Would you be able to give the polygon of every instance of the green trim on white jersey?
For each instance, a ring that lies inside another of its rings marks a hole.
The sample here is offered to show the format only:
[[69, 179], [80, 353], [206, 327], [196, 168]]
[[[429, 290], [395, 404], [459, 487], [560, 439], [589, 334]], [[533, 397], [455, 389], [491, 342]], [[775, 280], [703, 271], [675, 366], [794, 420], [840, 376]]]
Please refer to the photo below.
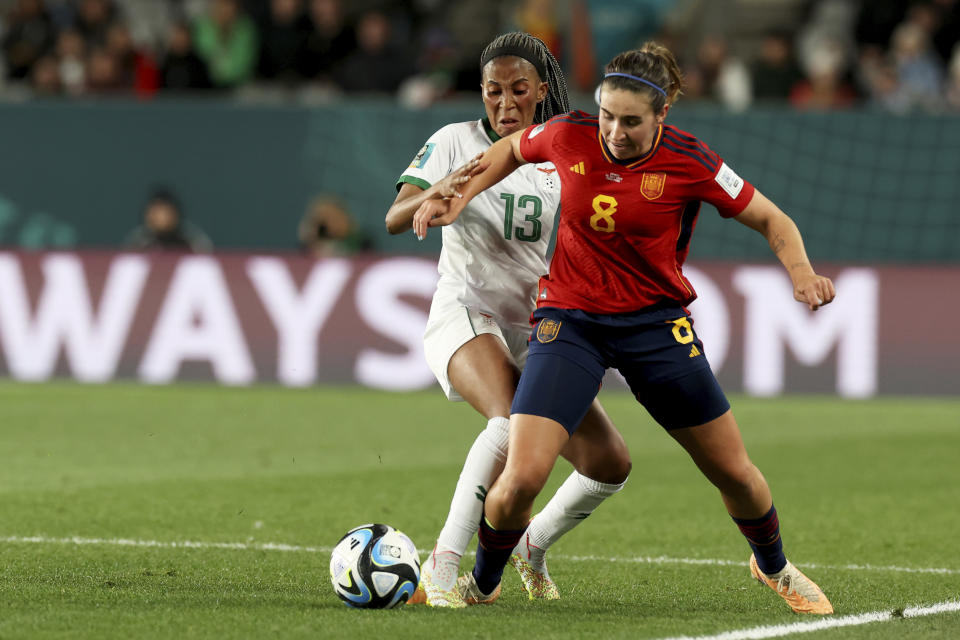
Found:
[[[438, 264], [438, 296], [442, 291], [446, 300], [453, 298], [461, 305], [486, 314], [500, 326], [528, 330], [530, 313], [534, 310], [539, 278], [547, 272], [547, 248], [554, 234], [555, 213], [560, 203], [560, 175], [551, 163], [522, 165], [496, 185], [476, 195], [453, 223], [441, 227], [442, 249]], [[499, 138], [485, 119], [449, 124], [435, 132], [422, 147], [431, 149], [404, 170], [398, 182], [428, 186], [435, 184], [486, 150]]]
[[432, 185], [427, 181], [417, 177], [407, 175], [403, 175], [398, 180], [396, 184], [396, 189], [399, 191], [403, 183], [411, 184], [425, 190], [429, 189]]

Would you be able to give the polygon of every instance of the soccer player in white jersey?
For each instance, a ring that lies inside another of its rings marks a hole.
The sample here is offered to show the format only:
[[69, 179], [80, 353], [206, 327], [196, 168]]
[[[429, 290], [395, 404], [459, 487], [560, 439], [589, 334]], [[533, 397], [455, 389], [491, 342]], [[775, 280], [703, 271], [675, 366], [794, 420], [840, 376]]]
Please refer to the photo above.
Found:
[[[485, 493], [502, 470], [506, 458], [510, 406], [525, 359], [538, 280], [547, 270], [546, 255], [560, 199], [560, 182], [552, 163], [524, 166], [497, 187], [476, 197], [454, 224], [443, 227], [438, 286], [432, 303], [424, 339], [427, 360], [449, 400], [465, 400], [489, 421], [471, 446], [458, 481], [447, 518], [432, 553], [423, 564], [420, 587], [411, 601], [441, 607], [463, 607], [465, 602], [455, 588], [460, 560], [479, 525]], [[490, 43], [481, 55], [482, 93], [487, 118], [447, 125], [430, 137], [398, 180], [399, 194], [386, 215], [387, 230], [394, 235], [411, 229], [412, 216], [426, 199], [457, 197], [457, 189], [477, 168], [477, 158], [496, 140], [569, 110], [564, 78], [558, 64], [541, 40], [520, 32], [501, 35]], [[596, 400], [563, 453], [575, 468], [548, 504], [533, 519], [511, 558], [531, 598], [558, 599], [558, 589], [548, 574], [544, 554], [551, 544], [590, 514], [605, 499], [622, 489], [632, 464], [624, 440]]]

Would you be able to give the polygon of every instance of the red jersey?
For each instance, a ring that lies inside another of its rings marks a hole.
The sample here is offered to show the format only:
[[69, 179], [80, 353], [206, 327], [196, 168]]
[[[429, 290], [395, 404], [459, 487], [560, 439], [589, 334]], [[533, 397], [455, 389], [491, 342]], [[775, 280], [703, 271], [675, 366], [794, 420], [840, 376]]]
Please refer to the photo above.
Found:
[[600, 134], [597, 116], [576, 110], [527, 129], [521, 138], [520, 151], [526, 162], [554, 162], [562, 184], [560, 216], [555, 250], [548, 275], [541, 278], [537, 305], [605, 313], [632, 312], [660, 302], [674, 301], [685, 306], [697, 297], [681, 269], [689, 250], [689, 244], [702, 201], [713, 204], [724, 217], [734, 217], [746, 207], [754, 193], [754, 187], [739, 177], [718, 155], [693, 136], [667, 124], [659, 126], [651, 150], [641, 157], [620, 162], [609, 152]]

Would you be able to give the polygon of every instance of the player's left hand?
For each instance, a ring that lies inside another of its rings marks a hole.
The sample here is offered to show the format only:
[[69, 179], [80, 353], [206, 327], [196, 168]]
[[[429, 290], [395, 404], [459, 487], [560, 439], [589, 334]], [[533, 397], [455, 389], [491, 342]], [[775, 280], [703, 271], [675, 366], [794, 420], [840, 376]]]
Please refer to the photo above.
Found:
[[465, 164], [447, 176], [437, 183], [439, 194], [444, 199], [453, 197], [462, 198], [460, 191], [460, 187], [482, 170], [481, 160], [483, 152], [475, 156]]
[[460, 198], [452, 198], [448, 199], [426, 199], [415, 212], [412, 222], [413, 231], [420, 240], [424, 240], [428, 227], [449, 225], [457, 219], [465, 204], [464, 200]]
[[836, 294], [834, 286], [830, 278], [813, 273], [802, 277], [794, 284], [794, 296], [796, 300], [807, 304], [810, 310], [814, 311], [818, 309], [822, 306], [832, 302]]

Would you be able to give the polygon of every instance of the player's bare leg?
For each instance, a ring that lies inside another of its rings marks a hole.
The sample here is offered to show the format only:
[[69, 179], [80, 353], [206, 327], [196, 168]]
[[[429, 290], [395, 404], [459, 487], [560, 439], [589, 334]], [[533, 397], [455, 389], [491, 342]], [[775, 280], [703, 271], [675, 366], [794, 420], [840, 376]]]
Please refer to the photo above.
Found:
[[450, 506], [449, 512], [434, 549], [423, 563], [420, 586], [410, 602], [442, 607], [463, 607], [463, 600], [455, 589], [461, 557], [477, 530], [487, 489], [501, 471], [506, 458], [509, 410], [519, 373], [505, 345], [496, 335], [481, 334], [461, 346], [450, 359], [447, 372], [451, 385], [476, 410], [488, 420], [486, 428], [476, 438], [465, 460]]
[[477, 559], [472, 575], [476, 591], [481, 596], [491, 597], [499, 589], [503, 570], [512, 552], [524, 533], [534, 500], [546, 482], [557, 458], [569, 439], [569, 434], [561, 424], [551, 419], [525, 414], [512, 414], [510, 426], [510, 451], [515, 452], [508, 457], [505, 469], [488, 493], [480, 526]]
[[629, 452], [622, 436], [597, 400], [595, 399], [577, 430], [572, 435], [561, 453], [575, 468], [543, 509], [534, 516], [522, 538], [511, 554], [510, 561], [518, 573], [530, 599], [558, 599], [560, 595], [558, 587], [549, 575], [545, 554], [552, 544], [586, 518], [606, 499], [623, 489], [631, 468]]
[[669, 432], [684, 448], [707, 478], [717, 487], [731, 516], [739, 518], [758, 518], [768, 511], [773, 501], [768, 484], [759, 470], [750, 460], [743, 444], [740, 432], [732, 413], [729, 409], [725, 414], [703, 425], [682, 429], [676, 429]]
[[683, 446], [703, 473], [718, 489], [729, 512], [754, 550], [750, 560], [751, 573], [754, 578], [772, 588], [798, 613], [833, 614], [833, 607], [820, 588], [789, 562], [783, 554], [778, 519], [768, 484], [759, 470], [749, 459], [732, 412], [729, 410], [721, 416], [701, 426], [669, 431], [671, 435]]
[[501, 416], [508, 417], [513, 397], [520, 374], [506, 346], [495, 334], [480, 334], [463, 345], [452, 356], [448, 365], [448, 376], [452, 385], [463, 398], [479, 413], [488, 419]]
[[[486, 491], [502, 470], [507, 448], [509, 410], [519, 373], [507, 348], [499, 338], [491, 334], [482, 334], [464, 344], [449, 361], [447, 374], [452, 386], [476, 410], [488, 419], [487, 427], [477, 438], [469, 452], [458, 482], [446, 521], [434, 549], [423, 564], [421, 586], [410, 602], [426, 602], [435, 606], [460, 606], [453, 593], [454, 583], [462, 556], [479, 525]], [[545, 552], [556, 540], [581, 522], [605, 499], [621, 489], [630, 470], [629, 452], [620, 434], [596, 400], [577, 434], [563, 452], [576, 469], [528, 529], [526, 549], [517, 548], [517, 568], [530, 598], [557, 598], [559, 593], [546, 568]]]

